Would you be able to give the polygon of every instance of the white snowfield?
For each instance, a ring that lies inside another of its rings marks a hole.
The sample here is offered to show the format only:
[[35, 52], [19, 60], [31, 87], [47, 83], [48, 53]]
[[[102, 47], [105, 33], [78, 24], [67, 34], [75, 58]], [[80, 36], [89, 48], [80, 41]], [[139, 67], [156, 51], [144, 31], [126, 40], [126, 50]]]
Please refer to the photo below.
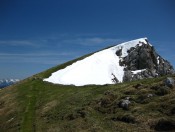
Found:
[[[127, 50], [128, 50], [132, 47], [136, 47], [136, 45], [142, 46], [140, 45], [145, 44], [147, 44], [146, 38], [139, 38], [141, 39], [134, 40], [120, 44], [115, 46], [98, 52], [91, 55], [92, 56], [87, 57], [84, 59], [76, 62], [71, 65], [70, 65], [63, 69], [57, 71], [53, 73], [52, 74], [49, 78], [44, 79], [44, 81], [50, 82], [55, 84], [72, 85], [78, 86], [89, 85], [93, 85], [93, 84], [97, 85], [112, 84], [116, 83], [116, 80], [113, 78], [117, 78], [119, 82], [123, 82], [124, 70], [124, 66], [120, 66], [119, 64], [119, 60], [126, 56], [127, 56]], [[116, 51], [120, 50], [121, 48], [122, 50], [122, 54], [120, 57], [116, 55]], [[136, 71], [139, 72], [141, 71]]]

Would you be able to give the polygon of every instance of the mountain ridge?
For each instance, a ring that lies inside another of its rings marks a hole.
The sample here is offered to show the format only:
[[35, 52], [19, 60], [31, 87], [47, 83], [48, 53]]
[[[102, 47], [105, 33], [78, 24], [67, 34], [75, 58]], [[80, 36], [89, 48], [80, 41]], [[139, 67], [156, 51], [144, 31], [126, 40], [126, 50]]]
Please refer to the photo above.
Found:
[[[16, 84], [0, 90], [0, 131], [3, 132], [9, 131], [13, 132], [20, 131], [22, 132], [31, 131], [43, 132], [48, 131], [52, 132], [59, 131], [75, 131], [79, 132], [84, 131], [94, 131], [98, 132], [115, 131], [175, 131], [175, 86], [168, 87], [165, 84], [167, 77], [175, 80], [175, 75], [168, 75], [152, 78], [144, 78], [141, 80], [134, 80], [116, 84], [94, 85], [90, 85], [80, 86], [55, 84], [43, 81], [44, 78], [48, 78], [52, 73], [65, 68], [68, 66], [93, 54], [92, 53], [54, 67], [25, 79]], [[143, 70], [133, 72], [134, 74]]]

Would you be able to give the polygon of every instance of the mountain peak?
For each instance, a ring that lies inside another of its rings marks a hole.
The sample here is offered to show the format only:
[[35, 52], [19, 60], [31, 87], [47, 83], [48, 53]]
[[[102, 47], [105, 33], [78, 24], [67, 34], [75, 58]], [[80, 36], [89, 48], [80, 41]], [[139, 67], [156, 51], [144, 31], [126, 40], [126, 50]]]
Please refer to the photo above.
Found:
[[146, 38], [141, 38], [129, 41], [122, 43], [117, 45], [112, 48], [114, 50], [118, 50], [116, 51], [121, 50], [122, 50], [121, 57], [123, 57], [127, 56], [128, 53], [127, 52], [130, 48], [138, 46], [142, 46], [144, 44], [150, 44], [148, 45], [153, 46], [147, 41], [149, 40], [145, 37]]
[[162, 58], [161, 56], [157, 54], [152, 45], [148, 41], [146, 37], [126, 42], [120, 44], [104, 50], [95, 53], [66, 67], [66, 68], [59, 70], [55, 72], [48, 78], [43, 80], [46, 81], [57, 84], [69, 85], [73, 85], [80, 86], [92, 84], [99, 85], [109, 84], [113, 84], [126, 81], [130, 81], [139, 79], [155, 77], [174, 73], [174, 70], [170, 63]]

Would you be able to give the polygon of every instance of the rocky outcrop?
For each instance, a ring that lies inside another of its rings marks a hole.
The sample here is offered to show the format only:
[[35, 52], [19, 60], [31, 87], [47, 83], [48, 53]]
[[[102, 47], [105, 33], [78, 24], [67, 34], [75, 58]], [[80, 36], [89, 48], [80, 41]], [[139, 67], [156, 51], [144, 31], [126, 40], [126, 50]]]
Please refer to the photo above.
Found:
[[127, 56], [122, 58], [121, 55], [121, 48], [120, 50], [116, 52], [116, 55], [120, 57], [120, 65], [125, 67], [124, 71], [125, 70], [124, 74], [123, 81], [129, 81], [141, 79], [146, 78], [151, 78], [160, 76], [165, 75], [171, 74], [175, 74], [175, 72], [172, 65], [166, 60], [161, 57], [161, 56], [157, 54], [153, 46], [149, 44], [150, 43], [146, 40], [145, 42], [147, 42], [146, 44], [142, 42], [139, 42], [136, 47], [133, 47], [128, 50], [128, 54]]

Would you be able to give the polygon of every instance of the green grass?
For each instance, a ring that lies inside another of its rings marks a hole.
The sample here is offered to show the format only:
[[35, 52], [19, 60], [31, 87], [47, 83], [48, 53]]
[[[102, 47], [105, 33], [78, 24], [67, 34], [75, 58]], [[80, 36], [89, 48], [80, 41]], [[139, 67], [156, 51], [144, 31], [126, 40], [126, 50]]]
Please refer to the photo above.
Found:
[[[55, 85], [47, 82], [43, 82], [42, 79], [48, 77], [53, 72], [59, 69], [63, 68], [77, 60], [74, 60], [58, 66], [24, 80], [13, 86], [0, 90], [0, 132], [13, 131], [29, 132], [36, 131], [41, 132], [48, 131], [52, 132], [58, 131], [62, 132], [63, 131], [98, 131], [102, 132], [111, 131], [154, 131], [154, 129], [159, 129], [158, 124], [164, 122], [168, 122], [170, 126], [175, 122], [175, 89], [168, 89], [167, 94], [157, 94], [163, 91], [157, 91], [162, 87], [163, 81], [167, 76], [158, 78], [141, 80], [113, 85], [102, 85], [104, 86], [92, 85], [78, 87], [74, 86]], [[127, 96], [131, 97], [131, 104], [128, 110], [124, 110], [118, 106], [119, 101]], [[150, 93], [155, 96], [148, 98], [146, 97]]]

